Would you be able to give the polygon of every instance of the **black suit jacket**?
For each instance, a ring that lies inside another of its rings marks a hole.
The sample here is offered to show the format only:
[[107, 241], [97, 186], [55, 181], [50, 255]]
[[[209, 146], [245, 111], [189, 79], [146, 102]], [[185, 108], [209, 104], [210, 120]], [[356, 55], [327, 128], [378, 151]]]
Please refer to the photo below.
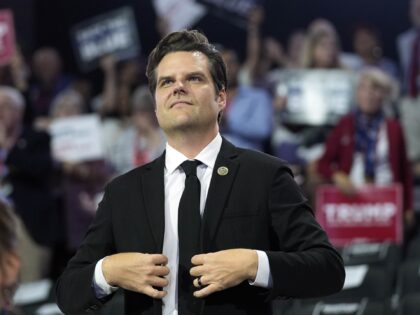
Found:
[[[236, 148], [225, 139], [216, 161], [203, 216], [203, 252], [212, 252], [232, 248], [246, 248], [263, 250], [267, 253], [273, 280], [273, 288], [265, 289], [252, 286], [245, 282], [235, 287], [213, 294], [203, 300], [203, 314], [270, 314], [269, 301], [277, 297], [313, 297], [334, 293], [341, 289], [344, 279], [344, 271], [341, 258], [329, 243], [326, 235], [315, 220], [312, 212], [285, 164], [276, 158], [258, 152]], [[107, 186], [104, 198], [99, 207], [95, 221], [89, 230], [83, 244], [57, 283], [57, 293], [58, 305], [66, 314], [99, 308], [105, 302], [95, 298], [92, 288], [92, 282], [95, 265], [104, 256], [122, 252], [162, 253], [164, 222], [164, 155], [151, 163], [118, 177]], [[161, 314], [161, 301], [137, 293], [125, 291], [126, 314]], [[229, 171], [226, 176], [218, 175], [217, 169], [224, 165]]]

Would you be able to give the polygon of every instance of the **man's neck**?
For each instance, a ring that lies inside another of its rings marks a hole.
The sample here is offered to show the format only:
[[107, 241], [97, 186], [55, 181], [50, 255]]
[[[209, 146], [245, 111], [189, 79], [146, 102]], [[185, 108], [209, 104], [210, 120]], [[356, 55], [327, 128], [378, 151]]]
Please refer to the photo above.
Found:
[[217, 135], [219, 131], [217, 127], [214, 132], [202, 134], [196, 132], [192, 133], [180, 133], [176, 135], [167, 136], [168, 144], [181, 153], [187, 157], [191, 159], [195, 158]]

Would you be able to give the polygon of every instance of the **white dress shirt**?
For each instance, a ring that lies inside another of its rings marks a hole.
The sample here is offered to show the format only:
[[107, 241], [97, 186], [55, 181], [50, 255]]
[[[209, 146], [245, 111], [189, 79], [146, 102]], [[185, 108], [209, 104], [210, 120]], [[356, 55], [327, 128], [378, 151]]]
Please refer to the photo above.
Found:
[[[168, 144], [166, 146], [164, 180], [165, 206], [165, 225], [163, 247], [163, 253], [168, 259], [168, 267], [170, 272], [167, 277], [169, 284], [164, 288], [168, 293], [163, 299], [162, 315], [178, 315], [177, 294], [177, 284], [179, 253], [178, 240], [178, 208], [181, 196], [183, 192], [185, 183], [185, 174], [180, 166], [187, 158]], [[200, 207], [200, 213], [203, 214], [209, 187], [216, 159], [222, 144], [222, 139], [219, 133], [194, 159], [202, 162], [197, 169], [197, 177], [199, 178], [201, 186]], [[267, 288], [272, 286], [272, 282], [268, 258], [265, 252], [257, 251], [258, 257], [258, 269], [255, 281], [249, 284]], [[97, 264], [95, 269], [94, 282], [95, 293], [99, 299], [115, 291], [118, 287], [113, 287], [107, 284], [102, 272], [102, 264], [103, 258]]]

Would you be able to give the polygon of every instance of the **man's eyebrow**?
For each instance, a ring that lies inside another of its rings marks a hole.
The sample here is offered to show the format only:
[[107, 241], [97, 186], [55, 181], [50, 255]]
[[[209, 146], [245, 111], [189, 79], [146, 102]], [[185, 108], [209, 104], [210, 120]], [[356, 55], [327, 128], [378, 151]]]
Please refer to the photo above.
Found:
[[[189, 72], [185, 74], [186, 77], [195, 76], [205, 77], [205, 73], [201, 71], [192, 71], [194, 72]], [[161, 82], [167, 80], [173, 80], [173, 76], [170, 75], [159, 77], [157, 83], [159, 84]]]
[[187, 74], [189, 76], [194, 75], [203, 76], [204, 78], [205, 74], [203, 72], [199, 71], [193, 71], [195, 72], [191, 72]]
[[163, 81], [170, 79], [173, 79], [173, 77], [171, 76], [163, 76], [158, 79], [158, 83], [161, 83], [159, 82]]

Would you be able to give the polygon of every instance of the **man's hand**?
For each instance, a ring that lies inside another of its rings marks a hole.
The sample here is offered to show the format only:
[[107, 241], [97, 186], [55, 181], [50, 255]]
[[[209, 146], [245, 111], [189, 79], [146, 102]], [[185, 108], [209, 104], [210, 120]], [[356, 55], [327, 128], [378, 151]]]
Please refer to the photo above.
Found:
[[334, 183], [341, 192], [346, 195], [349, 196], [355, 195], [357, 191], [356, 187], [353, 184], [350, 179], [348, 175], [343, 172], [339, 171], [333, 174], [332, 178]]
[[196, 278], [193, 283], [196, 288], [202, 288], [194, 293], [194, 296], [199, 298], [207, 296], [215, 292], [223, 290], [237, 285], [246, 280], [254, 281], [258, 270], [258, 256], [255, 250], [245, 249], [230, 249], [212, 253], [195, 255], [191, 260], [194, 267], [190, 269], [190, 274]]
[[163, 254], [124, 253], [121, 253], [105, 257], [102, 263], [102, 271], [106, 281], [109, 285], [121, 287], [125, 289], [145, 294], [153, 298], [160, 299], [164, 297], [167, 293], [166, 291], [156, 289], [155, 287], [162, 288], [168, 285], [168, 280], [163, 277], [169, 274], [169, 270], [166, 266], [168, 260]]

